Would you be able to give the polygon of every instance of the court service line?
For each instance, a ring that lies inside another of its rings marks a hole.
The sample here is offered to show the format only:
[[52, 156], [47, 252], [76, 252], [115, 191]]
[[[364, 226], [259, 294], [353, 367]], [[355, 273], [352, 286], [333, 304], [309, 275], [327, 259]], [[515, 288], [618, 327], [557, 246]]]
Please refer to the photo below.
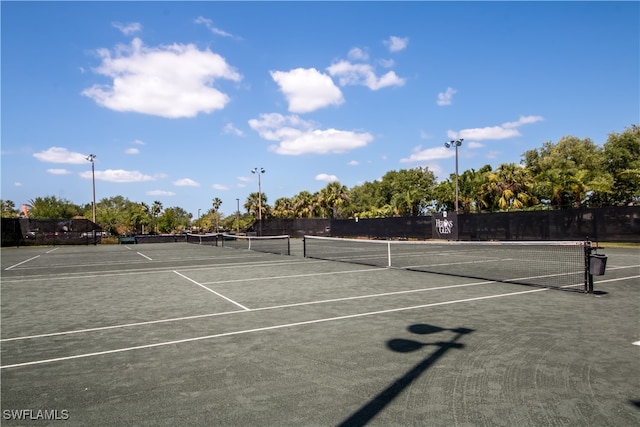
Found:
[[130, 327], [143, 326], [170, 322], [190, 320], [234, 314], [296, 307], [354, 300], [380, 297], [422, 292], [437, 290], [444, 290], [454, 288], [474, 286], [496, 283], [492, 281], [484, 281], [462, 284], [441, 286], [430, 288], [424, 288], [390, 292], [329, 299], [286, 304], [256, 308], [248, 310], [238, 310], [223, 312], [188, 316], [173, 318], [106, 326], [67, 331], [0, 339], [0, 342], [16, 341], [20, 340], [33, 339], [92, 332]]
[[53, 252], [59, 249], [59, 247], [55, 247], [57, 248], [54, 248], [44, 253], [48, 254]]
[[262, 332], [287, 328], [363, 317], [404, 311], [461, 303], [477, 301], [546, 291], [550, 289], [545, 288], [539, 289], [486, 296], [455, 300], [391, 309], [346, 315], [277, 325], [210, 335], [136, 346], [122, 348], [55, 358], [39, 360], [0, 366], [0, 369], [5, 369], [36, 365], [91, 357], [125, 352], [179, 344], [245, 334], [258, 332]]
[[5, 268], [5, 271], [26, 263], [40, 257], [40, 255], [38, 255], [33, 257], [16, 264], [13, 265], [9, 267]]
[[341, 274], [345, 274], [365, 272], [379, 271], [385, 269], [384, 267], [377, 267], [373, 268], [366, 268], [354, 270], [349, 270], [330, 272], [297, 274], [293, 275], [276, 276], [260, 277], [256, 278], [234, 279], [210, 282], [205, 282], [206, 285], [215, 284], [238, 283], [256, 281], [273, 280], [277, 279], [298, 278], [320, 276], [326, 275]]
[[207, 287], [188, 277], [174, 270], [173, 272], [178, 275], [191, 282], [197, 285], [218, 296], [245, 310], [249, 311], [250, 309], [231, 299]]

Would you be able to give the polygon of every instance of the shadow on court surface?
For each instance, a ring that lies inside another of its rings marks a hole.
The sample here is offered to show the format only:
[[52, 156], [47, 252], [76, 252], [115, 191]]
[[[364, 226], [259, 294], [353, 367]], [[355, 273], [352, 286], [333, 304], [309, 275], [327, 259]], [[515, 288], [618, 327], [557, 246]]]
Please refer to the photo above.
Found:
[[437, 349], [372, 399], [372, 400], [338, 425], [348, 427], [363, 426], [368, 423], [408, 387], [416, 379], [447, 353], [450, 349], [463, 349], [465, 344], [457, 342], [465, 335], [475, 331], [473, 329], [463, 328], [448, 329], [433, 325], [425, 324], [415, 324], [408, 327], [409, 331], [416, 334], [427, 335], [447, 331], [453, 331], [456, 335], [448, 341], [425, 342], [405, 339], [392, 339], [387, 342], [387, 347], [395, 352], [404, 353], [416, 351], [427, 346], [435, 346]]

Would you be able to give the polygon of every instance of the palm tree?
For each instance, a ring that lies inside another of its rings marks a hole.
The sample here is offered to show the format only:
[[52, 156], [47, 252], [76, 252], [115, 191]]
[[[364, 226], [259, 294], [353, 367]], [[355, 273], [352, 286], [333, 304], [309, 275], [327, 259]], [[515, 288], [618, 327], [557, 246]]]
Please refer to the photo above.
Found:
[[[248, 212], [253, 213], [256, 218], [258, 217], [258, 211], [260, 206], [262, 210], [260, 217], [264, 219], [265, 218], [265, 214], [268, 210], [267, 201], [267, 196], [263, 193], [254, 192], [249, 194], [244, 205]], [[261, 203], [258, 202], [261, 197]]]
[[318, 204], [318, 196], [306, 191], [302, 191], [294, 197], [292, 201], [294, 216], [300, 218], [310, 218], [315, 215]]
[[319, 192], [319, 204], [323, 209], [325, 214], [330, 212], [333, 219], [338, 218], [338, 209], [346, 204], [349, 200], [348, 190], [346, 186], [342, 185], [337, 181], [336, 181], [330, 183], [323, 189]]
[[213, 213], [216, 218], [216, 234], [219, 230], [219, 216], [218, 211], [221, 205], [222, 205], [222, 201], [219, 197], [215, 197], [212, 202], [213, 208]]
[[159, 201], [154, 201], [151, 208], [151, 213], [154, 219], [155, 231], [158, 232], [158, 226], [157, 219], [163, 209], [163, 204]]

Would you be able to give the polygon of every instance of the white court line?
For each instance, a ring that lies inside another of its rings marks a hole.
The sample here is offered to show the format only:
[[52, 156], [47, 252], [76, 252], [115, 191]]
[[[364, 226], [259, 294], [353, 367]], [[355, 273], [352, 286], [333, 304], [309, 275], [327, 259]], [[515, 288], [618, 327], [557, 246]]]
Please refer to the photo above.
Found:
[[636, 342], [631, 343], [634, 345], [640, 346], [640, 341], [636, 341]]
[[151, 258], [145, 255], [140, 252], [137, 252], [137, 254], [149, 260], [153, 260]]
[[207, 287], [188, 277], [174, 270], [173, 272], [178, 275], [191, 282], [201, 287], [214, 294], [243, 309], [248, 311], [250, 309], [242, 305], [223, 295]]
[[355, 300], [404, 294], [464, 287], [483, 285], [497, 282], [489, 281], [483, 281], [464, 284], [442, 286], [438, 287], [417, 289], [347, 297], [312, 301], [308, 302], [293, 303], [274, 306], [261, 307], [248, 310], [239, 310], [224, 312], [189, 316], [174, 318], [107, 326], [83, 329], [42, 334], [10, 338], [0, 339], [0, 342], [4, 342], [31, 339], [73, 334], [91, 332], [130, 327], [150, 325], [169, 322], [189, 320], [233, 314], [288, 308], [303, 306]]
[[19, 263], [6, 268], [5, 267], [5, 271], [13, 268], [28, 262], [40, 257], [40, 255], [36, 255], [38, 256], [35, 256]]
[[209, 285], [214, 284], [239, 283], [245, 282], [270, 280], [279, 279], [295, 278], [310, 277], [327, 275], [340, 274], [345, 274], [365, 272], [379, 271], [385, 269], [385, 267], [377, 267], [373, 268], [368, 268], [353, 270], [348, 270], [331, 272], [315, 273], [310, 273], [290, 275], [278, 276], [260, 277], [254, 278], [234, 279], [210, 282], [205, 282], [203, 283]]
[[327, 318], [284, 324], [238, 331], [203, 336], [157, 343], [122, 348], [97, 352], [34, 361], [0, 366], [0, 369], [14, 368], [77, 359], [131, 351], [178, 344], [205, 340], [223, 337], [275, 330], [299, 326], [329, 322], [397, 312], [452, 304], [484, 300], [531, 293], [547, 291], [547, 288], [524, 291], [456, 300], [383, 310]]
[[634, 279], [640, 278], [640, 275], [635, 275], [637, 276], [631, 276], [620, 278], [610, 279], [594, 281], [594, 285], [596, 284], [609, 282], [625, 280]]
[[57, 248], [54, 248], [46, 252], [46, 254], [48, 254], [55, 251], [59, 249], [59, 247], [55, 247]]

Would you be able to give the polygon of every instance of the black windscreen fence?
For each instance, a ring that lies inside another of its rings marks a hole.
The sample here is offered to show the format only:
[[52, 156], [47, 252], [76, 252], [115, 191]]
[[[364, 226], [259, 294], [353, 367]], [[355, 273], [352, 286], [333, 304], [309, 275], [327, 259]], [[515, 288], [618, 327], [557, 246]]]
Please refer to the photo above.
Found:
[[[457, 215], [458, 240], [467, 241], [536, 241], [579, 240], [633, 242], [640, 242], [640, 205], [631, 207], [619, 207], [567, 210], [529, 211], [471, 214]], [[426, 240], [436, 238], [432, 231], [432, 215], [419, 217], [403, 217], [360, 219], [269, 219], [254, 223], [253, 229], [260, 235], [286, 234], [299, 238], [305, 235], [378, 239], [405, 239]]]
[[45, 245], [84, 245], [100, 243], [103, 235], [103, 229], [88, 219], [50, 219], [12, 218], [2, 218], [2, 246]]

